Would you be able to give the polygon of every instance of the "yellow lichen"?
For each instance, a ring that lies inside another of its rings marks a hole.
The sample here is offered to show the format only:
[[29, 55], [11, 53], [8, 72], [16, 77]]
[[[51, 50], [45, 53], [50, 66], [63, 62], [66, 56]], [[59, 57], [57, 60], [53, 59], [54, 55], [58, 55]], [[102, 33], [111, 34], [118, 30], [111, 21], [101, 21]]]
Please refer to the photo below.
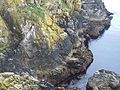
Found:
[[59, 35], [58, 37], [56, 33], [52, 33], [51, 36], [53, 37], [54, 41], [58, 41], [59, 39]]
[[58, 20], [54, 14], [52, 17], [52, 20], [56, 23]]
[[42, 27], [40, 28], [44, 31], [47, 30], [47, 25], [46, 25], [42, 23], [41, 25]]
[[69, 17], [69, 12], [64, 12], [63, 15], [65, 15], [65, 16]]
[[51, 30], [56, 30], [57, 28], [57, 26], [54, 22], [51, 27], [53, 29]]
[[64, 33], [64, 30], [61, 28], [59, 27], [58, 26], [56, 31], [59, 36], [61, 33]]
[[[43, 39], [42, 39], [44, 35], [44, 37], [47, 43], [49, 48], [55, 48], [55, 47], [59, 41], [59, 40], [63, 40], [67, 37], [67, 33], [59, 26], [57, 25], [60, 21], [61, 18], [58, 17], [70, 17], [70, 13], [72, 10], [79, 11], [81, 6], [81, 0], [32, 0], [34, 1], [28, 0], [6, 0], [10, 8], [18, 8], [13, 10], [11, 15], [13, 15], [14, 19], [13, 19], [15, 23], [19, 23], [21, 25], [22, 23], [26, 23], [26, 19], [27, 20], [32, 24], [30, 25], [34, 24], [37, 29], [35, 29], [35, 33], [34, 38], [36, 43], [40, 44]], [[17, 6], [21, 6], [21, 7], [17, 7]], [[23, 4], [24, 7], [22, 7]], [[19, 11], [21, 12], [18, 12]]]
[[7, 0], [8, 5], [11, 6], [15, 6], [20, 5], [25, 1], [23, 0]]
[[47, 25], [51, 26], [52, 24], [52, 19], [49, 17], [47, 17], [45, 18]]
[[0, 79], [2, 79], [2, 81], [0, 81], [0, 90], [34, 90], [36, 87], [33, 86], [38, 85], [38, 82], [34, 79], [27, 75], [21, 75], [21, 76], [14, 74], [8, 74], [11, 72], [3, 72], [5, 73], [0, 73]]
[[74, 9], [75, 11], [79, 11], [81, 8], [81, 0], [74, 0], [73, 3]]
[[14, 81], [14, 80], [13, 76], [12, 76], [8, 78], [3, 81], [3, 83], [7, 88], [10, 84], [10, 83]]

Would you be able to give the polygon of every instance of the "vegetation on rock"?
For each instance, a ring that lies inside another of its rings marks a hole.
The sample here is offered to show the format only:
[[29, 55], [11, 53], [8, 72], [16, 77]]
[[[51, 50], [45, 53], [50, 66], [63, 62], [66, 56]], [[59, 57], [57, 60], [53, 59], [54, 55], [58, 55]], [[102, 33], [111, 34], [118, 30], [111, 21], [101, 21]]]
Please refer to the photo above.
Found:
[[38, 86], [39, 81], [35, 79], [34, 78], [29, 76], [30, 75], [25, 74], [21, 76], [15, 74], [10, 72], [6, 72], [4, 73], [0, 73], [0, 89], [3, 90], [38, 90], [39, 88], [39, 84]]

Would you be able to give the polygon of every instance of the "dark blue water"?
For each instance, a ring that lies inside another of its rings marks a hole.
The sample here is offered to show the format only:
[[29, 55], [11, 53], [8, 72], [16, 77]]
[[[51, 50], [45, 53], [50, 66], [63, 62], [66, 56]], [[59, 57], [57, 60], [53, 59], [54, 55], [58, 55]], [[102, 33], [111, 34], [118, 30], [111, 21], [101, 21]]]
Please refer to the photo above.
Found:
[[93, 75], [93, 73], [97, 71], [97, 70], [104, 69], [113, 71], [120, 74], [120, 0], [103, 0], [103, 3], [104, 1], [106, 7], [109, 11], [114, 13], [113, 19], [110, 27], [109, 30], [106, 31], [99, 39], [95, 40], [90, 43], [89, 42], [89, 47], [92, 52], [94, 56], [94, 60], [90, 67], [88, 69], [86, 75], [83, 76], [81, 80], [77, 81], [74, 85], [71, 85], [71, 87], [78, 87], [82, 89], [82, 90], [86, 90], [85, 88], [88, 78]]

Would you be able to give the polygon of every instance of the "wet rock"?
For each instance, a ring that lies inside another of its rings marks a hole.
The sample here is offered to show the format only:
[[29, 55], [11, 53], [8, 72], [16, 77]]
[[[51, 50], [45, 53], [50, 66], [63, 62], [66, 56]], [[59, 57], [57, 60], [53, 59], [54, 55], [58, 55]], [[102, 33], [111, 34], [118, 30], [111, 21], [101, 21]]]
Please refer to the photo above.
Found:
[[103, 69], [98, 71], [90, 78], [89, 79], [87, 85], [87, 90], [120, 90], [120, 75], [116, 74], [116, 73], [111, 71], [105, 70], [103, 70]]

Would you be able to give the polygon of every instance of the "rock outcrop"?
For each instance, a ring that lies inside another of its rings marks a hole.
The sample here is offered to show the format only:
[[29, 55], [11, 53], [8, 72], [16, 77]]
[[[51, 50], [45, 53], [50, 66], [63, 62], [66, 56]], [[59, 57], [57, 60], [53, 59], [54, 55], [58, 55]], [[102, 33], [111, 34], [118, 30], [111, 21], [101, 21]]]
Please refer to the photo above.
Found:
[[88, 40], [94, 37], [98, 37], [101, 33], [103, 31], [109, 26], [110, 26], [110, 22], [112, 18], [111, 13], [106, 10], [104, 3], [100, 0], [1, 0], [0, 3], [0, 72], [14, 72], [15, 74], [28, 73], [33, 76], [38, 78], [40, 80], [44, 79], [50, 82], [55, 85], [57, 85], [64, 81], [69, 77], [85, 72], [93, 60], [92, 52], [88, 48]]
[[3, 73], [0, 73], [0, 90], [55, 90], [55, 88], [49, 83], [44, 81], [40, 81], [31, 76], [27, 75], [29, 74], [24, 73], [20, 76], [21, 75], [17, 75], [11, 72], [7, 72]]
[[0, 73], [0, 90], [38, 90], [39, 88], [39, 84], [38, 86], [39, 81], [34, 79], [35, 78], [30, 77], [27, 75], [21, 75], [23, 76], [16, 75], [13, 73], [9, 73], [11, 72], [7, 73]]
[[120, 90], [120, 75], [116, 74], [116, 73], [111, 71], [105, 70], [103, 70], [103, 69], [98, 71], [90, 78], [89, 79], [87, 85], [87, 90]]

